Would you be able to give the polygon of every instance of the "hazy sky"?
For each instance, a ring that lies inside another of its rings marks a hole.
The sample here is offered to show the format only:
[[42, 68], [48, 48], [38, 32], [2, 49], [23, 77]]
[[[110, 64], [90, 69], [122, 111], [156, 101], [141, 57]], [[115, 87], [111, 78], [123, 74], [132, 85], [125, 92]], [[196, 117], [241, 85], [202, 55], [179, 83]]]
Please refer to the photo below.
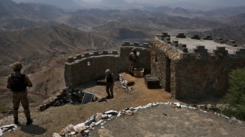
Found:
[[[177, 7], [175, 6], [184, 7], [189, 7], [198, 8], [202, 8], [202, 6], [219, 7], [228, 7], [241, 6], [245, 6], [245, 0], [124, 0], [128, 2], [132, 2], [136, 1], [142, 3], [148, 3], [152, 5], [161, 6], [172, 6]], [[82, 0], [80, 1], [90, 2], [88, 3], [95, 2], [99, 2], [102, 0]], [[41, 1], [43, 0], [13, 0], [18, 2], [23, 1], [31, 1], [36, 2]], [[73, 0], [77, 2], [80, 0]], [[70, 0], [66, 0], [68, 1]], [[118, 0], [114, 0], [116, 1]]]
[[[218, 6], [220, 5], [225, 6], [223, 5], [228, 6], [240, 6], [245, 5], [245, 0], [126, 0], [124, 1], [132, 2], [134, 1], [148, 3], [172, 3], [185, 2], [199, 4], [211, 5]], [[82, 1], [91, 2], [99, 2], [102, 0], [84, 0]]]

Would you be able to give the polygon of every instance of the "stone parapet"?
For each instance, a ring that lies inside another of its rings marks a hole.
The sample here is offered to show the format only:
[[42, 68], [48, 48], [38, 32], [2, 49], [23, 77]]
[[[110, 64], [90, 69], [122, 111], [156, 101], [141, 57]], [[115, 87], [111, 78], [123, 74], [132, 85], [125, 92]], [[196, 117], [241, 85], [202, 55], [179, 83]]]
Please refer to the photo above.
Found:
[[[136, 42], [136, 43], [133, 44], [136, 46], [122, 46], [120, 49], [120, 53], [117, 51], [113, 51], [111, 52], [107, 51], [88, 53], [84, 53], [86, 54], [82, 55], [79, 54], [74, 57], [70, 57], [68, 58], [66, 63], [65, 64], [65, 78], [66, 86], [72, 88], [89, 81], [93, 81], [101, 79], [104, 79], [105, 75], [105, 71], [106, 69], [110, 69], [112, 73], [114, 73], [116, 79], [119, 79], [119, 73], [123, 72], [127, 72], [130, 62], [128, 57], [133, 48], [134, 48], [138, 51], [140, 55], [138, 56], [136, 61], [137, 66], [135, 67], [145, 68], [146, 73], [150, 73], [150, 55], [149, 44], [140, 44]], [[141, 46], [138, 45], [143, 45]]]
[[[199, 40], [200, 37], [196, 35], [191, 38], [186, 38], [184, 34], [178, 34], [177, 39], [176, 37], [172, 38], [166, 37], [162, 39], [163, 34], [158, 34], [155, 39], [151, 43], [151, 74], [156, 76], [160, 79], [160, 84], [166, 91], [171, 92], [172, 98], [183, 99], [195, 99], [213, 96], [217, 97], [221, 97], [228, 91], [229, 85], [228, 81], [230, 72], [235, 69], [245, 67], [245, 48], [238, 48], [235, 46], [236, 42], [231, 40], [226, 44], [224, 44], [223, 39], [218, 37], [214, 41], [216, 42], [211, 41], [213, 37], [209, 36]], [[168, 42], [172, 39], [171, 43]]]
[[[216, 46], [216, 48], [208, 49], [211, 46], [209, 45], [204, 45], [211, 43], [207, 41], [205, 43], [205, 40], [212, 40], [212, 38], [211, 36], [207, 36], [202, 39], [201, 39], [199, 35], [194, 35], [194, 36], [190, 38], [197, 41], [201, 41], [199, 43], [203, 42], [203, 45], [196, 44], [196, 46], [197, 47], [193, 48], [193, 44], [196, 42], [194, 40], [193, 43], [189, 42], [186, 43], [190, 43], [192, 48], [190, 49], [189, 45], [188, 44], [184, 44], [175, 39], [172, 39], [167, 33], [162, 33], [164, 34], [157, 34], [157, 36], [155, 38], [156, 41], [158, 41], [164, 45], [169, 49], [173, 49], [180, 53], [183, 56], [181, 57], [198, 56], [205, 56], [203, 57], [210, 56], [216, 56], [214, 55], [220, 56], [222, 53], [222, 55], [226, 55], [231, 57], [238, 56], [245, 56], [245, 48], [237, 48], [237, 45], [235, 41], [234, 40], [230, 40], [227, 44], [224, 44], [223, 39], [220, 37], [216, 37], [218, 38], [214, 39], [214, 42], [217, 42], [219, 46]], [[184, 34], [185, 33], [180, 33], [175, 37], [177, 38], [181, 38], [181, 40], [184, 40], [189, 41]], [[228, 48], [230, 50], [234, 50], [234, 52], [228, 52]], [[208, 46], [208, 48], [205, 47]]]

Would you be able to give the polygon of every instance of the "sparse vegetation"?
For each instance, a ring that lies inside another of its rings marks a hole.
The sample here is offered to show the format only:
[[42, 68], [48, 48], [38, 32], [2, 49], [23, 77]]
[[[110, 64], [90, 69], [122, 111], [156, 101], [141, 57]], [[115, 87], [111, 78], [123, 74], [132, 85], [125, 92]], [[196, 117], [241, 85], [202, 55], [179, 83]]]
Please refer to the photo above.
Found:
[[222, 108], [221, 113], [222, 113], [228, 116], [234, 116], [239, 119], [241, 120], [245, 120], [245, 70], [244, 68], [242, 69], [233, 70], [230, 74], [229, 85], [230, 86], [228, 92], [224, 97], [222, 100], [222, 103], [226, 103], [228, 104], [227, 106]]
[[9, 109], [4, 103], [0, 103], [0, 112], [3, 113], [7, 113]]

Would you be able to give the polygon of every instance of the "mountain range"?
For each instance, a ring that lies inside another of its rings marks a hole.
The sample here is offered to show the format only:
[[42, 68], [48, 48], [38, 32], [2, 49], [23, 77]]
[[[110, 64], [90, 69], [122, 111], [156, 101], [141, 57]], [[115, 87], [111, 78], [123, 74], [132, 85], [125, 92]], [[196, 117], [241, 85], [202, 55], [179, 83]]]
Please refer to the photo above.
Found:
[[[244, 22], [245, 7], [228, 8], [205, 11], [189, 9], [178, 7], [173, 8], [164, 6], [153, 7], [149, 5], [142, 8], [129, 8], [125, 10], [115, 8], [106, 10], [100, 8], [88, 9], [80, 9], [83, 5], [82, 1], [79, 5], [77, 0], [69, 1], [46, 0], [41, 3], [35, 3], [30, 0], [25, 0], [29, 3], [16, 3], [10, 0], [0, 0], [0, 76], [7, 76], [11, 71], [8, 65], [17, 60], [24, 63], [24, 73], [31, 75], [32, 80], [36, 83], [33, 91], [45, 94], [46, 91], [52, 92], [60, 88], [64, 82], [63, 74], [64, 72], [64, 64], [68, 56], [79, 54], [90, 51], [117, 50], [121, 44], [121, 41], [130, 40], [132, 42], [139, 42], [137, 40], [152, 40], [156, 34], [164, 32], [174, 33], [181, 32], [189, 32], [188, 34], [212, 35], [214, 37], [220, 36], [226, 39], [234, 39], [240, 44], [245, 43], [244, 39], [245, 21]], [[123, 0], [118, 1], [104, 0], [100, 3], [117, 7], [112, 4], [119, 2], [127, 7], [133, 7], [140, 4], [137, 2], [129, 3]], [[66, 5], [65, 9], [61, 8], [63, 4]], [[66, 10], [74, 7], [74, 10]], [[60, 3], [60, 6], [55, 3]]]

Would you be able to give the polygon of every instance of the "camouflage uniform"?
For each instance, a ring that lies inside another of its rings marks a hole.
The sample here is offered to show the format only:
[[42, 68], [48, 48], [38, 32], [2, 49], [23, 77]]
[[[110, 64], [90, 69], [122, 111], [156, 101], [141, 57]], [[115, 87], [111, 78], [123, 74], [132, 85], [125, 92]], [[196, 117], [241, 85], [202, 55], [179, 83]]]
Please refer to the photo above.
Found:
[[[17, 124], [18, 122], [18, 111], [20, 103], [21, 103], [24, 109], [24, 111], [26, 118], [30, 120], [31, 115], [30, 117], [29, 102], [27, 96], [27, 90], [23, 90], [25, 91], [13, 92], [12, 90], [12, 94], [13, 100], [12, 99], [13, 105], [13, 115], [16, 120], [17, 118]], [[20, 72], [16, 72], [14, 73], [8, 77], [7, 84], [7, 88], [11, 89], [12, 83], [13, 83], [12, 80], [12, 76], [19, 78], [19, 77], [23, 76]], [[15, 70], [20, 70], [22, 67], [22, 65], [18, 62], [15, 63], [10, 66]], [[32, 84], [30, 80], [27, 76], [25, 76], [24, 81], [25, 85], [29, 87], [32, 87]]]
[[[114, 84], [114, 80], [115, 82], [114, 78], [114, 74], [109, 71], [111, 70], [107, 69], [106, 72], [105, 80], [106, 84], [106, 91], [108, 95], [107, 98], [109, 99], [110, 98], [114, 98], [113, 90]], [[107, 74], [111, 74], [112, 80], [113, 81], [109, 82], [107, 80], [107, 76], [110, 76]]]
[[136, 49], [132, 49], [132, 52], [129, 54], [131, 54], [133, 59], [131, 60], [129, 68], [129, 74], [130, 72], [133, 76], [133, 72], [136, 65], [136, 57], [137, 59], [136, 54]]

